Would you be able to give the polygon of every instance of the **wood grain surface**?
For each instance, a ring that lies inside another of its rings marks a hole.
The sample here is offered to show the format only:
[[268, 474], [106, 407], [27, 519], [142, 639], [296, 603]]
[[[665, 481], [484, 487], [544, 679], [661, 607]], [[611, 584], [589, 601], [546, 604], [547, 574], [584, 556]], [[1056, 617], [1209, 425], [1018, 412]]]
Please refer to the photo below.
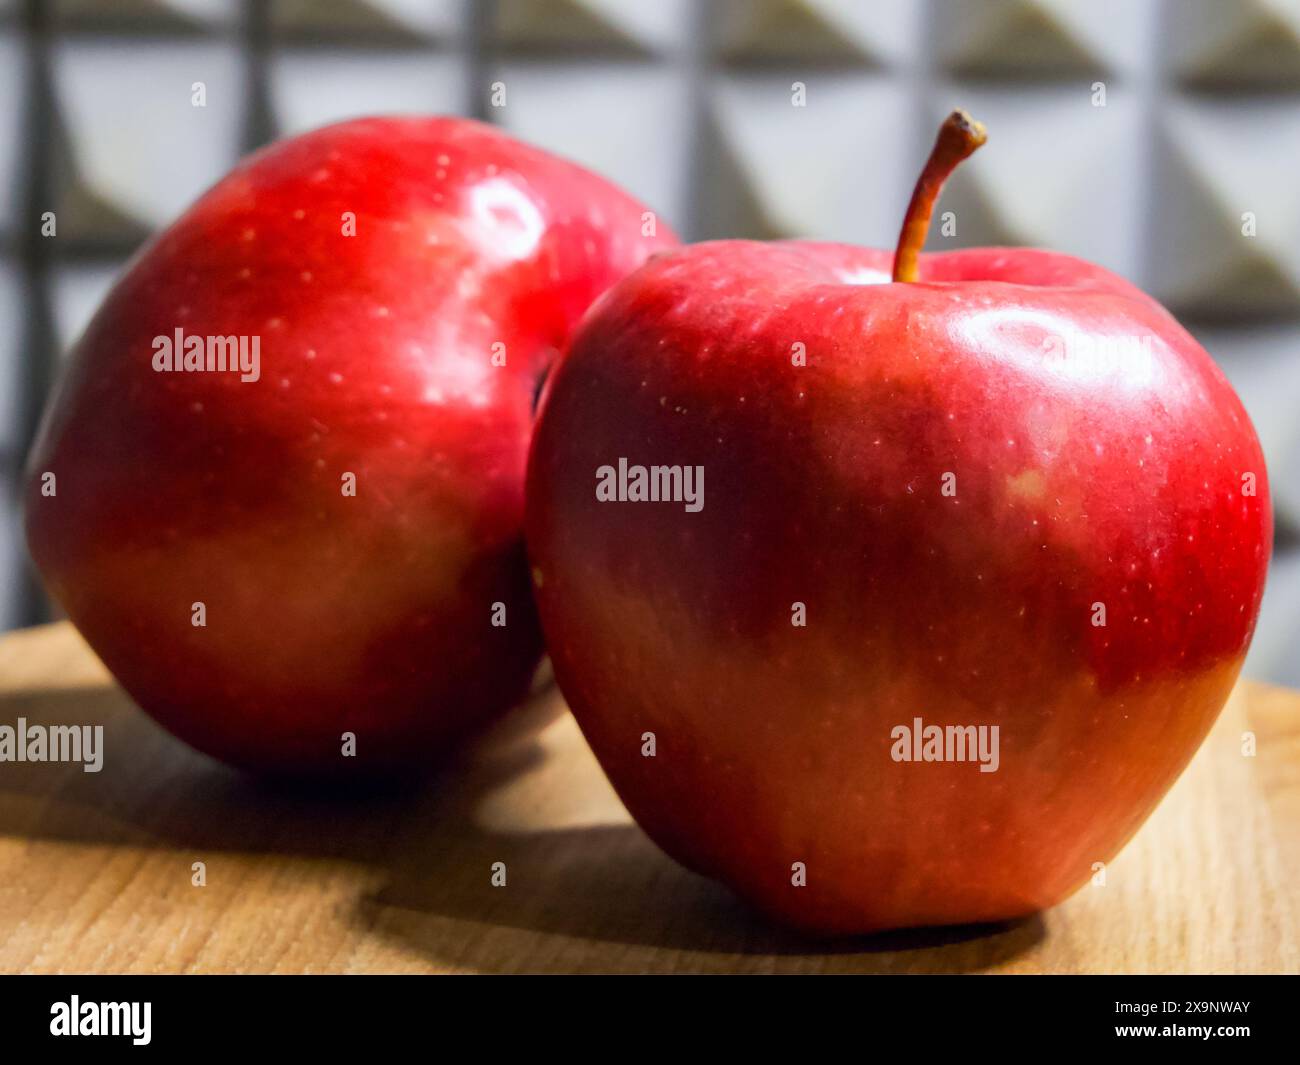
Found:
[[[899, 933], [838, 943], [811, 941], [771, 927], [719, 887], [674, 865], [630, 822], [553, 688], [539, 695], [416, 791], [334, 795], [269, 787], [227, 770], [170, 738], [130, 703], [71, 627], [64, 622], [0, 638], [0, 723], [103, 724], [105, 754], [103, 771], [88, 774], [77, 764], [0, 764], [0, 972], [345, 972], [851, 972], [1152, 973], [1300, 971], [1300, 694], [1246, 682], [1238, 689], [1194, 762], [1134, 841], [1108, 868], [1104, 886], [1089, 886], [1057, 909], [1012, 925]], [[490, 868], [506, 862], [507, 886], [491, 886]], [[1243, 757], [1242, 734], [1255, 733], [1257, 754]], [[196, 861], [206, 866], [206, 887], [192, 884]]]

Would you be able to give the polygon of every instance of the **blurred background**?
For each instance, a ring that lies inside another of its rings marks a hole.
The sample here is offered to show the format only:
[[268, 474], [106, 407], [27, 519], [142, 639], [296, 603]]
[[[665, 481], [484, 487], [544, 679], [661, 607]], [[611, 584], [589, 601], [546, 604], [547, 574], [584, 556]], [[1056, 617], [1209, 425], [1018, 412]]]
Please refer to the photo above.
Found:
[[[1300, 0], [0, 0], [0, 629], [51, 617], [22, 547], [16, 496], [22, 461], [61, 360], [130, 253], [252, 147], [342, 117], [385, 111], [471, 114], [595, 168], [651, 204], [687, 238], [808, 236], [890, 247], [940, 116], [966, 106], [990, 127], [991, 145], [959, 170], [938, 210], [957, 212], [956, 235], [931, 234], [931, 248], [990, 243], [1042, 245], [1084, 256], [1120, 272], [1163, 300], [1190, 327], [1237, 385], [1267, 452], [1277, 511], [1278, 548], [1248, 674], [1300, 687]], [[505, 106], [493, 106], [492, 83], [505, 84]], [[41, 233], [44, 213], [55, 212], [56, 234]], [[194, 82], [204, 83], [205, 106], [193, 106]], [[803, 85], [804, 107], [792, 106], [795, 82]]]

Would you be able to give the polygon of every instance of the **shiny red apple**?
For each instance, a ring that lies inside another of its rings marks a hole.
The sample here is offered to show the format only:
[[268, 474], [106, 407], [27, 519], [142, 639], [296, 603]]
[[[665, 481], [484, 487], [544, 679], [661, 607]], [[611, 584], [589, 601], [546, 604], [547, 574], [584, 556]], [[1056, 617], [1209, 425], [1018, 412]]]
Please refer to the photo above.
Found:
[[529, 460], [526, 533], [544, 633], [562, 691], [621, 798], [646, 832], [684, 865], [721, 880], [777, 919], [832, 934], [1017, 918], [1057, 902], [1090, 879], [1131, 837], [1195, 752], [1232, 688], [1256, 622], [1273, 535], [1264, 457], [1242, 404], [1210, 357], [1156, 301], [1105, 269], [1051, 251], [986, 248], [916, 257], [945, 173], [983, 139], [979, 127], [954, 115], [945, 126], [908, 215], [897, 254], [833, 244], [713, 242], [659, 255], [614, 288], [592, 311], [548, 381]]
[[503, 710], [525, 691], [541, 652], [522, 545], [524, 467], [537, 379], [593, 299], [652, 252], [676, 241], [641, 205], [599, 177], [478, 123], [454, 118], [376, 118], [347, 122], [273, 145], [246, 160], [136, 256], [91, 323], [58, 386], [29, 465], [26, 513], [29, 545], [50, 590], [126, 690], [163, 725], [202, 751], [249, 769], [299, 773], [405, 770], [427, 766], [452, 739]]

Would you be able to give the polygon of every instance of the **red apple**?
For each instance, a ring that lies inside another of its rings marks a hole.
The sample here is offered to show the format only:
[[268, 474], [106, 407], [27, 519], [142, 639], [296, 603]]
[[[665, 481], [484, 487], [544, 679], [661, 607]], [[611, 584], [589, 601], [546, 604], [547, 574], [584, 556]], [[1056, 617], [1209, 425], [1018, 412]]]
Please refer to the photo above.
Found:
[[[526, 533], [542, 624], [561, 690], [620, 796], [646, 832], [682, 864], [723, 881], [769, 914], [803, 928], [834, 934], [1017, 918], [1062, 900], [1118, 852], [1190, 760], [1231, 690], [1256, 622], [1273, 535], [1264, 457], [1242, 404], [1208, 355], [1155, 300], [1106, 270], [1052, 251], [986, 248], [916, 257], [942, 177], [982, 139], [980, 127], [953, 116], [920, 183], [896, 254], [827, 243], [710, 242], [657, 256], [614, 288], [590, 313], [546, 386], [528, 469]], [[633, 501], [636, 465], [675, 501]], [[963, 751], [953, 740], [1000, 736], [998, 762]], [[927, 751], [914, 744], [937, 725], [944, 743]]]
[[[347, 122], [276, 144], [247, 159], [137, 255], [82, 337], [52, 401], [30, 463], [26, 508], [29, 545], [49, 588], [127, 691], [163, 725], [199, 749], [242, 767], [283, 772], [384, 771], [424, 767], [455, 737], [498, 713], [524, 693], [541, 652], [522, 545], [524, 467], [537, 378], [595, 296], [674, 238], [629, 196], [591, 173], [475, 122], [452, 118], [377, 118]], [[205, 369], [169, 370], [164, 355], [207, 336], [245, 337], [248, 373]]]

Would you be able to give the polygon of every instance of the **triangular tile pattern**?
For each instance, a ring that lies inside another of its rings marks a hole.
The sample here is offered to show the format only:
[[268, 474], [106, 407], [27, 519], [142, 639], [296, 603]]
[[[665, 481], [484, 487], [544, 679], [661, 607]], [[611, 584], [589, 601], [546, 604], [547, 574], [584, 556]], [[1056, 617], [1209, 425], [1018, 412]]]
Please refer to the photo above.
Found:
[[53, 281], [53, 300], [54, 322], [58, 340], [60, 359], [66, 359], [71, 349], [83, 332], [124, 265], [124, 261], [61, 264], [56, 268]]
[[[1023, 225], [1018, 214], [1009, 212], [989, 190], [991, 182], [980, 180], [972, 160], [964, 165], [945, 185], [940, 203], [936, 206], [925, 248], [929, 252], [949, 251], [964, 247], [1033, 245], [1037, 243], [1029, 227]], [[945, 231], [944, 223], [951, 214], [954, 230], [951, 234]]]
[[29, 622], [18, 614], [24, 598], [26, 575], [29, 569], [26, 551], [23, 544], [22, 527], [16, 491], [6, 491], [0, 498], [0, 630], [7, 630]]
[[[960, 100], [990, 128], [990, 143], [959, 168], [945, 189], [927, 245], [932, 251], [958, 246], [1009, 244], [1051, 248], [1094, 261], [1135, 280], [1140, 270], [1141, 174], [1138, 161], [1142, 117], [1134, 95], [1117, 90], [1108, 94], [1106, 107], [1094, 107], [1085, 86], [1045, 88], [1031, 96], [1003, 90], [948, 89], [941, 94], [943, 104], [932, 109], [932, 129]], [[956, 239], [944, 239], [938, 219], [947, 211], [956, 213]]]
[[903, 61], [914, 38], [912, 17], [918, 13], [917, 6], [904, 0], [880, 0], [875, 4], [864, 4], [850, 0], [719, 0], [709, 7], [713, 23], [713, 34], [719, 55], [730, 61], [781, 59], [842, 62], [858, 65], [884, 65]]
[[[117, 254], [169, 219], [232, 162], [249, 119], [250, 66], [219, 99], [211, 87], [207, 112], [173, 111], [177, 97], [163, 82], [183, 76], [182, 103], [195, 74], [168, 66], [177, 47], [245, 48], [247, 28], [265, 19], [273, 28], [267, 101], [277, 132], [291, 132], [364, 111], [466, 111], [474, 93], [467, 48], [474, 22], [486, 22], [480, 63], [528, 61], [526, 69], [508, 68], [510, 104], [487, 117], [610, 173], [679, 223], [694, 177], [700, 236], [819, 236], [889, 247], [938, 116], [951, 105], [966, 106], [991, 126], [991, 145], [958, 171], [938, 207], [930, 248], [986, 243], [1044, 244], [1096, 259], [1129, 275], [1166, 301], [1200, 333], [1207, 319], [1222, 319], [1205, 341], [1239, 387], [1268, 451], [1280, 534], [1300, 529], [1300, 451], [1294, 417], [1300, 345], [1300, 223], [1287, 146], [1300, 140], [1300, 0], [492, 0], [478, 12], [475, 0], [45, 0], [51, 26], [54, 104], [46, 138], [53, 165], [44, 200], [60, 213], [49, 297], [60, 339], [69, 343], [94, 308], [112, 273], [95, 249]], [[24, 4], [0, 0], [0, 326], [23, 312], [4, 313], [5, 273], [32, 300], [19, 261], [18, 227], [34, 223], [5, 208], [28, 176], [21, 57], [30, 43]], [[82, 78], [67, 61], [97, 37], [117, 55]], [[0, 404], [10, 394], [5, 359], [22, 358], [21, 329], [0, 328]], [[1289, 657], [1297, 614], [1267, 610], [1287, 635], [1272, 644], [1276, 657]], [[1107, 110], [1083, 110], [1093, 80], [1107, 81]], [[789, 81], [808, 82], [809, 108], [792, 114]], [[0, 513], [0, 602], [5, 601], [5, 525]], [[1243, 210], [1257, 211], [1259, 236], [1241, 236]], [[944, 211], [957, 214], [958, 234], [944, 239], [939, 227]], [[1143, 245], [1145, 273], [1131, 269], [1131, 246]], [[863, 77], [838, 97], [837, 77]], [[1215, 95], [1229, 98], [1222, 108], [1202, 106]], [[873, 77], [894, 89], [877, 98]], [[1259, 316], [1283, 316], [1262, 330]]]
[[147, 220], [132, 214], [97, 190], [93, 179], [88, 179], [75, 158], [72, 139], [60, 122], [54, 132], [55, 143], [51, 154], [55, 173], [51, 207], [56, 213], [57, 237], [81, 246], [122, 248], [136, 246], [146, 239], [152, 228]]
[[[73, 41], [59, 44], [53, 54], [56, 116], [70, 148], [57, 159], [59, 235], [91, 241], [128, 239], [134, 229], [158, 229], [178, 215], [194, 198], [229, 169], [240, 155], [243, 99], [243, 64], [233, 45], [172, 41], [164, 52], [143, 45], [127, 48]], [[192, 106], [192, 85], [202, 80], [206, 87], [206, 107]]]
[[981, 77], [1044, 77], [1066, 79], [1102, 74], [1109, 66], [1104, 45], [1106, 34], [1098, 33], [1096, 21], [1115, 6], [1099, 2], [1088, 7], [1099, 14], [1085, 16], [1080, 5], [1072, 5], [1053, 0], [940, 0], [934, 26], [940, 65], [953, 74]]
[[[1158, 192], [1153, 209], [1151, 240], [1152, 292], [1176, 311], [1204, 318], [1236, 318], [1300, 313], [1300, 187], [1293, 174], [1277, 165], [1277, 147], [1300, 139], [1300, 104], [1255, 105], [1244, 109], [1233, 104], [1171, 104], [1157, 146], [1154, 185]], [[1255, 212], [1256, 236], [1242, 234], [1244, 212]]]
[[493, 22], [493, 38], [511, 50], [543, 50], [560, 45], [584, 45], [592, 48], [637, 51], [642, 50], [636, 39], [625, 32], [623, 28], [605, 18], [604, 13], [582, 0], [552, 0], [542, 3], [531, 3], [526, 0], [502, 0], [496, 5]]
[[1220, 327], [1195, 329], [1197, 338], [1228, 376], [1249, 411], [1269, 464], [1274, 506], [1279, 524], [1285, 523], [1300, 530], [1300, 480], [1279, 473], [1300, 468], [1300, 419], [1296, 418], [1297, 397], [1300, 392], [1300, 323], [1284, 323], [1246, 331]]
[[276, 0], [271, 6], [271, 25], [277, 36], [293, 40], [357, 41], [398, 45], [417, 45], [452, 36], [460, 25], [465, 0]]
[[706, 134], [703, 139], [704, 167], [709, 179], [701, 191], [697, 217], [698, 239], [705, 240], [737, 238], [756, 240], [778, 240], [798, 235], [788, 219], [785, 224], [770, 215], [769, 209], [754, 186], [753, 176], [743, 159], [743, 149], [733, 142], [723, 115], [715, 108], [708, 116]]
[[651, 64], [592, 61], [558, 76], [553, 65], [512, 59], [496, 66], [489, 80], [505, 84], [506, 106], [492, 109], [492, 118], [513, 134], [572, 159], [617, 182], [676, 227], [684, 215], [685, 197], [686, 147], [689, 142], [690, 110], [685, 84], [674, 70]]
[[0, 322], [4, 323], [4, 328], [0, 328], [0, 455], [7, 457], [22, 445], [17, 436], [21, 413], [18, 407], [20, 392], [20, 361], [24, 339], [23, 330], [17, 326], [26, 318], [23, 304], [24, 293], [21, 275], [16, 262], [6, 257], [0, 257]]
[[1279, 554], [1274, 557], [1266, 587], [1259, 621], [1243, 671], [1247, 676], [1268, 678], [1272, 683], [1300, 688], [1300, 657], [1295, 652], [1296, 633], [1300, 631], [1300, 553]]
[[1238, 0], [1234, 3], [1223, 3], [1218, 0], [1184, 0], [1168, 6], [1168, 39], [1169, 65], [1174, 76], [1186, 84], [1204, 88], [1300, 87], [1300, 0]]
[[1158, 26], [1159, 4], [1146, 0], [1089, 0], [1083, 3], [1072, 0], [1033, 0], [1050, 22], [1063, 28], [1067, 37], [1074, 42], [1090, 60], [1079, 73], [1085, 75], [1102, 75], [1120, 73], [1134, 80], [1150, 66], [1152, 50], [1158, 46]]
[[86, 30], [103, 30], [120, 33], [130, 32], [199, 33], [234, 25], [240, 17], [240, 0], [117, 0], [108, 4], [101, 0], [52, 0], [51, 7], [56, 26]]
[[655, 3], [630, 4], [617, 0], [498, 0], [493, 8], [492, 39], [506, 50], [513, 52], [539, 52], [573, 50], [592, 52], [624, 52], [647, 56], [667, 50], [679, 42], [687, 8], [683, 0], [659, 0]]
[[22, 131], [27, 112], [27, 85], [28, 67], [25, 54], [18, 39], [0, 37], [0, 242], [14, 236], [19, 227], [17, 215], [21, 205], [22, 147]]
[[291, 53], [281, 52], [272, 61], [270, 72], [270, 95], [276, 136], [288, 136], [344, 119], [376, 114], [455, 114], [467, 111], [469, 86], [466, 62], [460, 55], [419, 50], [393, 52], [351, 51], [324, 55], [309, 50]]
[[[703, 193], [705, 203], [720, 204], [729, 196], [738, 196], [749, 217], [756, 231], [738, 236], [797, 236], [882, 246], [894, 242], [907, 196], [899, 166], [880, 166], [880, 160], [908, 157], [911, 111], [905, 88], [892, 79], [860, 75], [821, 75], [807, 85], [806, 107], [792, 107], [790, 81], [778, 75], [735, 76], [720, 80], [712, 98], [712, 118], [718, 133], [718, 150], [731, 154], [727, 169], [707, 176], [711, 187]], [[719, 218], [712, 219], [707, 227], [717, 233]], [[845, 136], [844, 130], [859, 130], [859, 136]]]

